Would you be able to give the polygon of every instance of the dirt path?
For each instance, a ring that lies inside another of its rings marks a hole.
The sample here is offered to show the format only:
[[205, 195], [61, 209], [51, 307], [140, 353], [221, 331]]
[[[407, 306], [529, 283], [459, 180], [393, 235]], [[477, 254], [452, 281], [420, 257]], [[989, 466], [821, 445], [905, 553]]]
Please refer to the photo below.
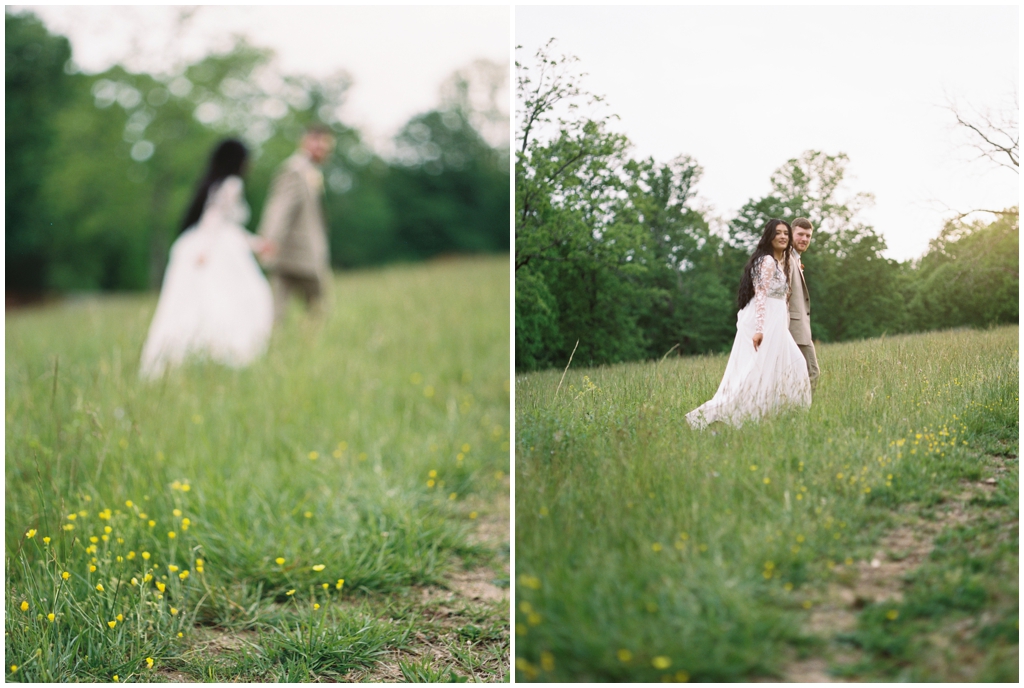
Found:
[[[492, 564], [458, 570], [452, 575], [445, 588], [433, 587], [419, 588], [418, 612], [427, 621], [423, 630], [415, 633], [409, 647], [394, 651], [369, 670], [349, 673], [345, 680], [359, 682], [402, 682], [407, 680], [402, 670], [402, 664], [419, 664], [435, 668], [443, 678], [446, 670], [470, 679], [491, 682], [504, 681], [509, 672], [510, 520], [510, 499], [487, 501], [474, 497], [466, 500], [462, 508], [467, 515], [476, 513], [472, 542], [493, 551]], [[467, 629], [479, 629], [485, 623], [493, 624], [486, 640], [467, 637]], [[469, 669], [470, 662], [458, 659], [457, 655], [467, 651], [476, 655], [482, 662], [479, 668]], [[493, 632], [494, 623], [503, 627], [497, 638]], [[504, 480], [504, 494], [510, 494], [508, 476]]]
[[[902, 509], [898, 516], [901, 524], [883, 537], [870, 559], [841, 564], [833, 569], [833, 579], [817, 597], [811, 599], [812, 607], [807, 615], [805, 628], [812, 634], [827, 640], [826, 650], [818, 656], [791, 660], [783, 670], [783, 681], [807, 683], [842, 682], [846, 681], [830, 673], [829, 668], [855, 665], [863, 657], [860, 652], [839, 641], [839, 635], [856, 630], [860, 610], [869, 605], [885, 601], [902, 602], [909, 575], [925, 563], [934, 548], [936, 538], [947, 528], [970, 523], [985, 516], [970, 505], [973, 499], [988, 497], [995, 492], [999, 479], [1010, 470], [1003, 463], [1003, 457], [988, 457], [987, 466], [1000, 478], [988, 478], [975, 482], [961, 482], [962, 491], [943, 502], [926, 518], [919, 507]], [[936, 637], [936, 644], [947, 644], [946, 640]]]

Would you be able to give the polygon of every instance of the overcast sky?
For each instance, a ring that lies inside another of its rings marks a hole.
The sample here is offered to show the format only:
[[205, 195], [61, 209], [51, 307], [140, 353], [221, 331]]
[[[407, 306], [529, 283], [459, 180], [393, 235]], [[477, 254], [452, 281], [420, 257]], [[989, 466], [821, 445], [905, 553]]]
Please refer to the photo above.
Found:
[[974, 161], [945, 106], [948, 97], [983, 108], [1012, 105], [1018, 81], [1018, 7], [565, 7], [519, 6], [515, 16], [516, 59], [530, 64], [536, 49], [552, 37], [558, 38], [556, 52], [577, 55], [590, 92], [606, 95], [611, 110], [622, 118], [616, 127], [634, 141], [634, 154], [666, 161], [681, 153], [692, 155], [706, 171], [697, 191], [722, 219], [729, 219], [747, 200], [768, 194], [771, 171], [808, 149], [849, 154], [850, 190], [872, 192], [877, 204], [861, 215], [885, 236], [892, 259], [921, 256], [950, 213], [945, 209], [1002, 208], [1018, 203], [1018, 175], [988, 163]]
[[246, 35], [254, 45], [275, 49], [283, 72], [321, 77], [343, 69], [355, 80], [342, 113], [345, 122], [355, 126], [376, 143], [385, 140], [412, 116], [439, 105], [439, 86], [452, 72], [482, 57], [507, 66], [512, 16], [508, 6], [414, 7], [348, 7], [200, 6], [179, 31], [174, 20], [187, 7], [147, 6], [92, 7], [86, 6], [16, 6], [37, 13], [52, 31], [70, 37], [74, 61], [86, 72], [98, 72], [120, 63], [151, 71], [169, 71], [175, 62], [199, 60], [209, 52], [229, 48], [234, 34]]

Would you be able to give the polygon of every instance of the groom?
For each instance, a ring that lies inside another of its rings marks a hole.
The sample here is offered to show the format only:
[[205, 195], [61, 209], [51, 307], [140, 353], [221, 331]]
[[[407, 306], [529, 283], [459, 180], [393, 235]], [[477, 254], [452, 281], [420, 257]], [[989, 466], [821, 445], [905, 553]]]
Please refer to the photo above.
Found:
[[324, 126], [315, 124], [307, 127], [298, 151], [285, 161], [276, 172], [261, 218], [258, 234], [267, 240], [267, 249], [260, 254], [270, 273], [274, 304], [274, 321], [280, 323], [292, 294], [298, 294], [302, 297], [308, 309], [318, 314], [322, 312], [324, 296], [330, 286], [328, 234], [322, 204], [324, 191], [323, 176], [319, 167], [330, 156], [335, 140], [332, 131]]
[[809, 315], [810, 309], [810, 299], [803, 273], [803, 267], [800, 257], [809, 246], [813, 229], [811, 222], [805, 218], [797, 218], [792, 225], [793, 234], [792, 243], [795, 252], [790, 261], [790, 282], [792, 289], [789, 303], [790, 315], [790, 331], [806, 361], [812, 390], [816, 387], [819, 371], [815, 349], [812, 341]]

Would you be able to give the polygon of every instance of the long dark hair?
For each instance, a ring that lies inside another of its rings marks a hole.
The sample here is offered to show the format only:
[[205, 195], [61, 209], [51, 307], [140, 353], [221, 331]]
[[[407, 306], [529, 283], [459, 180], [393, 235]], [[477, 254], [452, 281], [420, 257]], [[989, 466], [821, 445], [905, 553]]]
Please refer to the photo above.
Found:
[[783, 220], [773, 218], [766, 223], [763, 233], [754, 252], [744, 267], [738, 294], [738, 309], [744, 308], [754, 296], [755, 291], [754, 286], [753, 271], [758, 260], [764, 256], [770, 256], [774, 259], [774, 250], [772, 243], [776, 235], [777, 226], [781, 224], [786, 226], [789, 239], [784, 253], [783, 266], [787, 281], [789, 280], [789, 262], [792, 243], [792, 227]]
[[211, 188], [229, 176], [240, 176], [243, 167], [248, 156], [248, 150], [243, 143], [235, 139], [226, 139], [217, 145], [212, 154], [204, 174], [197, 188], [179, 231], [183, 231], [197, 223], [202, 215]]

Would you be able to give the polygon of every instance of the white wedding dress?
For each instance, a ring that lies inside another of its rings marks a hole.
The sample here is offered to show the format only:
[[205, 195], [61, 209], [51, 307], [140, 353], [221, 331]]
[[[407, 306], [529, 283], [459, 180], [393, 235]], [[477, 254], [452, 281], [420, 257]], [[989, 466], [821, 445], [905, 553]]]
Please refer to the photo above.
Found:
[[[719, 421], [738, 427], [747, 421], [755, 420], [787, 407], [810, 407], [811, 391], [806, 361], [789, 330], [788, 283], [782, 267], [772, 256], [764, 256], [752, 267], [755, 295], [737, 315], [737, 333], [721, 383], [712, 399], [685, 416], [692, 428], [703, 429], [712, 422]], [[753, 338], [756, 332], [763, 333], [763, 340], [755, 352]]]
[[193, 355], [234, 367], [241, 367], [250, 363], [264, 352], [271, 332], [273, 313], [271, 290], [253, 255], [257, 239], [242, 226], [249, 218], [249, 209], [244, 199], [242, 179], [233, 175], [211, 189], [200, 220], [182, 233], [172, 246], [157, 306], [142, 353], [140, 377], [153, 380]]

